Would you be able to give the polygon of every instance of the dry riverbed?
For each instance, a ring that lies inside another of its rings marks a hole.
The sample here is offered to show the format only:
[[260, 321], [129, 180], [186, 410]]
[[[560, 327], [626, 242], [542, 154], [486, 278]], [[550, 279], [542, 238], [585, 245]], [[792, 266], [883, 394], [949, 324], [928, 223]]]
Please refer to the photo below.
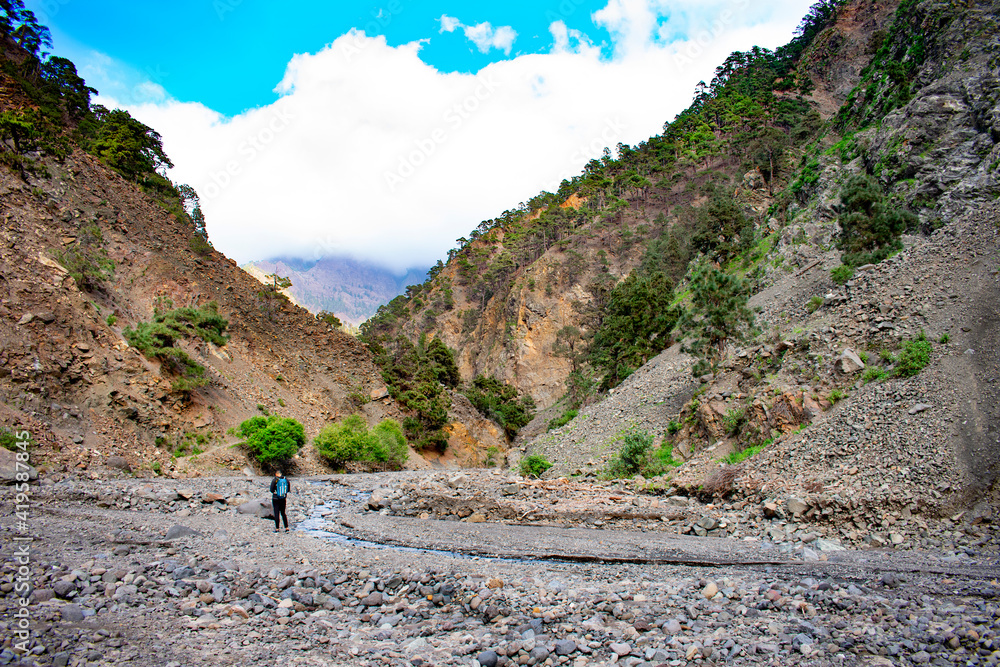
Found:
[[[929, 521], [921, 543], [881, 549], [849, 550], [787, 508], [713, 506], [686, 499], [656, 502], [613, 486], [536, 483], [486, 471], [446, 475], [421, 473], [339, 476], [309, 481], [294, 479], [289, 503], [292, 532], [274, 534], [272, 521], [237, 511], [240, 505], [266, 496], [267, 479], [103, 480], [72, 478], [33, 487], [24, 527], [19, 525], [12, 487], [1, 490], [5, 552], [0, 588], [4, 634], [0, 664], [77, 665], [134, 664], [177, 667], [192, 665], [605, 665], [769, 664], [848, 665], [988, 665], [1000, 659], [1000, 588], [994, 528], [988, 521], [969, 528]], [[17, 651], [18, 571], [14, 537], [31, 535], [29, 566], [33, 592], [27, 611], [31, 637]]]

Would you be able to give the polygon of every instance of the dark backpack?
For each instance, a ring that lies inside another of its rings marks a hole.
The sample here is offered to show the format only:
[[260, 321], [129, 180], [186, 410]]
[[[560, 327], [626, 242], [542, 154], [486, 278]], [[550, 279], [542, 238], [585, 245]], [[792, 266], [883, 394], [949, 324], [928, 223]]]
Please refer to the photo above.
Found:
[[286, 497], [289, 489], [289, 484], [286, 478], [282, 477], [276, 480], [275, 493], [273, 494], [277, 497], [282, 498]]

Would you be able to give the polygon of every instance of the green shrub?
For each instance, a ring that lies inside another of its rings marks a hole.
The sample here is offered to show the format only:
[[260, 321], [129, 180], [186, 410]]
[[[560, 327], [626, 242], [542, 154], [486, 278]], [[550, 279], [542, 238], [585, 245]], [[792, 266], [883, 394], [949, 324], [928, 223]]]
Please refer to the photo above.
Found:
[[402, 467], [408, 457], [407, 443], [400, 423], [390, 419], [385, 419], [369, 431], [361, 415], [349, 415], [339, 423], [326, 425], [314, 439], [314, 444], [319, 454], [336, 465], [351, 461], [389, 463], [396, 467]]
[[186, 352], [175, 346], [176, 342], [184, 338], [195, 337], [220, 346], [227, 342], [226, 331], [229, 322], [220, 316], [213, 302], [201, 308], [184, 308], [163, 312], [157, 309], [151, 322], [139, 322], [134, 330], [128, 326], [122, 333], [126, 340], [146, 357], [158, 359], [164, 370], [175, 376], [172, 387], [175, 392], [187, 393], [208, 383], [204, 377], [205, 367], [193, 360]]
[[680, 466], [682, 462], [674, 459], [673, 454], [673, 445], [665, 440], [658, 449], [653, 452], [651, 459], [647, 466], [643, 471], [644, 476], [651, 477], [662, 474], [672, 468]]
[[843, 264], [831, 270], [831, 277], [836, 284], [844, 284], [853, 278], [855, 270], [854, 267]]
[[539, 477], [552, 467], [552, 464], [541, 455], [534, 454], [526, 457], [520, 461], [520, 474], [525, 477]]
[[480, 413], [501, 425], [510, 439], [517, 435], [518, 430], [529, 423], [533, 417], [535, 404], [530, 396], [520, 396], [516, 388], [495, 378], [479, 375], [474, 379], [473, 385], [465, 394]]
[[495, 467], [497, 464], [497, 458], [499, 455], [500, 451], [497, 446], [492, 445], [486, 448], [485, 467]]
[[88, 223], [79, 228], [76, 239], [72, 245], [54, 256], [64, 268], [80, 289], [86, 291], [93, 291], [102, 287], [105, 282], [114, 278], [115, 263], [108, 257], [101, 228], [95, 223]]
[[114, 313], [107, 315], [106, 322], [109, 327], [113, 327], [116, 323], [117, 321], [117, 317]]
[[948, 344], [950, 341], [950, 337], [948, 333], [943, 333], [939, 339], [938, 343], [943, 344]]
[[865, 370], [862, 376], [862, 380], [866, 384], [873, 381], [881, 381], [888, 377], [888, 373], [884, 368], [876, 366], [868, 366]]
[[879, 181], [870, 176], [861, 174], [853, 176], [846, 182], [841, 191], [842, 203], [838, 219], [841, 229], [836, 245], [843, 251], [842, 261], [845, 265], [858, 266], [869, 263], [878, 263], [902, 248], [900, 237], [906, 231], [916, 229], [919, 223], [917, 216], [895, 203], [886, 200]]
[[0, 428], [0, 446], [11, 451], [18, 451], [17, 440], [12, 432]]
[[823, 297], [817, 296], [813, 296], [806, 305], [806, 309], [810, 314], [816, 311], [822, 305], [824, 300]]
[[319, 312], [316, 316], [317, 319], [327, 324], [336, 328], [340, 328], [342, 325], [342, 321], [332, 312], [323, 310]]
[[202, 256], [207, 256], [213, 248], [212, 244], [208, 240], [205, 236], [196, 233], [189, 239], [189, 248], [195, 253]]
[[846, 397], [846, 393], [839, 389], [835, 389], [831, 391], [829, 398], [831, 402], [835, 404], [841, 400]]
[[561, 416], [554, 418], [548, 422], [547, 430], [552, 430], [563, 426], [577, 416], [579, 410], [573, 409], [568, 409]]
[[281, 417], [277, 415], [269, 415], [268, 417], [256, 416], [242, 422], [236, 430], [237, 435], [244, 439], [244, 444], [254, 459], [265, 465], [280, 465], [288, 462], [305, 443], [304, 426], [295, 419]]
[[916, 375], [930, 363], [931, 346], [922, 330], [920, 334], [916, 339], [904, 342], [897, 358], [897, 363], [894, 373], [900, 377], [911, 377]]
[[670, 420], [667, 427], [667, 430], [670, 435], [673, 435], [677, 433], [682, 429], [683, 425], [679, 422], [675, 420]]
[[646, 431], [632, 431], [626, 435], [623, 443], [616, 457], [609, 461], [600, 476], [606, 479], [613, 479], [631, 477], [641, 472], [647, 466], [649, 451], [654, 443], [652, 438]]
[[728, 410], [722, 419], [723, 424], [726, 430], [727, 435], [732, 436], [736, 436], [740, 431], [747, 420], [745, 408], [740, 407], [738, 408], [732, 408]]
[[215, 434], [210, 431], [188, 431], [178, 436], [177, 440], [172, 443], [165, 438], [159, 436], [156, 441], [158, 447], [166, 445], [173, 458], [198, 455], [204, 452], [215, 438]]
[[162, 467], [160, 461], [155, 461], [150, 465], [150, 469], [157, 475], [162, 475]]

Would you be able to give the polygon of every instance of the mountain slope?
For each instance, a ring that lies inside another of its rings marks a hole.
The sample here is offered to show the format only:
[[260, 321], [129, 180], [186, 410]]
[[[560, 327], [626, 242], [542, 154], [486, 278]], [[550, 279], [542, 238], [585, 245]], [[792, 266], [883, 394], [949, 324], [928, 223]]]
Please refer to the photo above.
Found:
[[[351, 337], [330, 329], [303, 310], [283, 302], [273, 306], [261, 302], [258, 283], [215, 250], [201, 256], [188, 248], [191, 229], [90, 156], [76, 151], [61, 162], [45, 160], [50, 176], [24, 182], [8, 172], [0, 173], [4, 247], [1, 256], [4, 293], [0, 321], [3, 402], [52, 418], [58, 432], [105, 456], [115, 453], [146, 464], [158, 459], [166, 468], [171, 453], [152, 447], [157, 436], [173, 442], [190, 430], [213, 434], [217, 442], [227, 429], [258, 412], [258, 404], [303, 421], [315, 433], [326, 419], [356, 411], [350, 393], [368, 393], [381, 383], [367, 351]], [[170, 390], [156, 364], [140, 356], [122, 337], [122, 330], [152, 317], [154, 304], [168, 298], [175, 306], [200, 306], [214, 301], [229, 324], [230, 341], [222, 351], [205, 342], [189, 346], [189, 353], [210, 369], [211, 385], [193, 393], [190, 401]], [[92, 291], [82, 291], [55, 258], [92, 224], [99, 229], [103, 247], [115, 265], [114, 278]], [[373, 418], [398, 413], [379, 402], [364, 406]], [[95, 423], [109, 423], [107, 434], [94, 434]]]
[[[731, 56], [663, 134], [589, 165], [581, 177], [479, 226], [434, 277], [413, 293], [386, 306], [363, 330], [368, 340], [439, 338], [455, 349], [463, 380], [483, 372], [515, 384], [547, 409], [525, 428], [517, 443], [525, 453], [545, 454], [556, 464], [549, 474], [598, 472], [613, 458], [630, 429], [646, 430], [686, 463], [672, 475], [675, 485], [693, 492], [706, 488], [753, 497], [839, 488], [835, 477], [853, 469], [866, 510], [903, 505], [936, 514], [994, 493], [997, 470], [996, 398], [997, 274], [984, 258], [998, 255], [995, 210], [1000, 134], [995, 50], [997, 3], [977, 2], [949, 9], [932, 2], [906, 1], [897, 6], [870, 2], [817, 4], [797, 39], [774, 54], [758, 50]], [[692, 379], [690, 362], [671, 343], [691, 339], [700, 316], [692, 311], [692, 262], [708, 261], [723, 274], [741, 279], [757, 310], [756, 334], [724, 344], [714, 372]], [[634, 289], [664, 275], [680, 324], [671, 330], [652, 328], [638, 316], [656, 294]], [[549, 419], [582, 404], [581, 415], [545, 436]], [[741, 450], [764, 452], [717, 478], [722, 458], [739, 461]]]

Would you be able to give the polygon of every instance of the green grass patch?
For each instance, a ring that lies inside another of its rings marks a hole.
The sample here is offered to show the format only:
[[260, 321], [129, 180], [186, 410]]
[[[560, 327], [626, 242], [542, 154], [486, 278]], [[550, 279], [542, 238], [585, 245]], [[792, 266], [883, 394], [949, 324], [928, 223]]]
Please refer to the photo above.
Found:
[[562, 415], [549, 421], [547, 426], [547, 430], [552, 430], [558, 428], [560, 428], [568, 423], [577, 416], [579, 410], [573, 409], [566, 410]]
[[865, 370], [862, 376], [862, 381], [866, 384], [875, 381], [881, 381], [889, 377], [889, 373], [884, 368], [875, 366], [868, 366]]
[[773, 443], [773, 437], [757, 445], [747, 447], [739, 451], [735, 451], [722, 458], [721, 461], [729, 465], [735, 465], [761, 452], [768, 446]]

